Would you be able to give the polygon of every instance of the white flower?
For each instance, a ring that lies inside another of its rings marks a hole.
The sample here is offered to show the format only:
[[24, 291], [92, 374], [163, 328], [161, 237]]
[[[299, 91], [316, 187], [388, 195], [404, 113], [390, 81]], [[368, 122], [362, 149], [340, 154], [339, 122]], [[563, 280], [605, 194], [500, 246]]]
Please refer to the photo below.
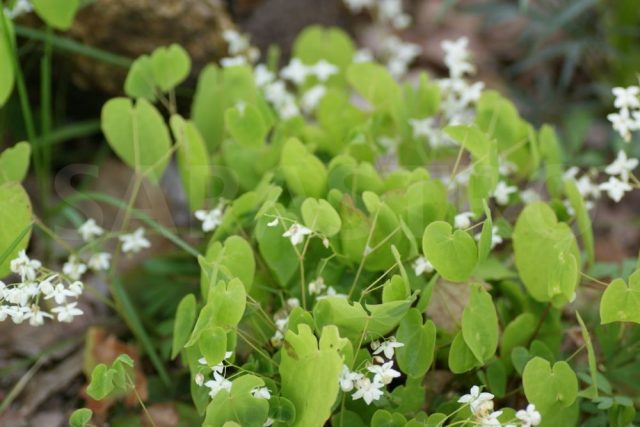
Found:
[[223, 210], [219, 207], [208, 211], [206, 210], [197, 210], [195, 213], [195, 217], [202, 222], [202, 229], [205, 233], [213, 230], [222, 223]]
[[493, 193], [493, 196], [498, 204], [503, 206], [508, 204], [509, 200], [509, 196], [513, 193], [517, 192], [517, 187], [513, 186], [509, 186], [503, 181], [499, 181]]
[[638, 122], [632, 118], [628, 111], [629, 110], [621, 110], [620, 113], [612, 113], [607, 115], [607, 119], [612, 123], [613, 129], [619, 133], [625, 141], [629, 142], [631, 138], [631, 131], [638, 129]]
[[33, 6], [31, 4], [29, 0], [17, 0], [14, 4], [13, 8], [11, 10], [5, 9], [6, 14], [9, 19], [14, 19], [24, 14], [29, 13], [33, 10]]
[[253, 389], [252, 388], [251, 393], [253, 397], [268, 400], [271, 398], [271, 394], [268, 388], [266, 387], [257, 387]]
[[527, 427], [536, 426], [541, 423], [541, 415], [536, 409], [534, 404], [528, 404], [525, 410], [518, 410], [515, 417], [522, 421], [522, 427]]
[[236, 55], [240, 53], [250, 47], [249, 42], [246, 36], [241, 34], [235, 30], [231, 29], [223, 31], [222, 35], [224, 39], [228, 44], [228, 50], [231, 55]]
[[44, 318], [54, 318], [51, 314], [41, 310], [38, 306], [34, 304], [31, 308], [31, 312], [27, 316], [29, 319], [29, 324], [32, 326], [39, 326], [44, 324]]
[[315, 299], [319, 301], [329, 297], [346, 298], [347, 298], [347, 295], [345, 294], [338, 293], [333, 286], [329, 286], [325, 295], [316, 297], [318, 298]]
[[380, 389], [385, 386], [381, 383], [374, 380], [373, 382], [367, 378], [364, 377], [356, 381], [356, 391], [352, 395], [352, 399], [355, 400], [362, 398], [367, 405], [371, 404], [374, 401], [378, 400], [384, 393]]
[[373, 341], [371, 344], [371, 348], [374, 350], [373, 353], [375, 355], [383, 353], [387, 359], [392, 359], [394, 355], [395, 348], [399, 348], [404, 346], [405, 343], [397, 342], [395, 337], [391, 336], [389, 339], [380, 343], [377, 341]]
[[272, 425], [276, 421], [273, 418], [269, 417], [268, 416], [266, 420], [263, 424], [262, 427], [268, 427]]
[[610, 175], [615, 175], [620, 176], [622, 180], [626, 182], [629, 178], [629, 176], [633, 170], [637, 167], [639, 162], [638, 159], [632, 158], [628, 158], [624, 151], [620, 150], [617, 155], [616, 159], [609, 165], [605, 168], [605, 172]]
[[28, 281], [33, 281], [37, 274], [37, 270], [41, 268], [42, 265], [40, 261], [34, 259], [30, 259], [26, 254], [25, 250], [23, 250], [18, 253], [18, 257], [11, 261], [10, 266], [12, 272], [18, 274], [23, 282]]
[[463, 212], [455, 216], [454, 221], [454, 227], [460, 229], [465, 229], [470, 227], [471, 223], [470, 219], [474, 217], [474, 213], [472, 212]]
[[78, 302], [72, 302], [74, 303], [67, 304], [63, 306], [54, 307], [51, 311], [53, 313], [57, 313], [57, 320], [60, 322], [65, 322], [69, 323], [73, 320], [74, 316], [78, 316], [83, 314], [83, 311], [76, 307]]
[[76, 282], [72, 282], [69, 286], [68, 291], [71, 295], [70, 296], [76, 297], [76, 298], [82, 294], [84, 286], [82, 282], [78, 281], [74, 281]]
[[414, 261], [413, 266], [414, 272], [416, 276], [419, 276], [426, 272], [427, 273], [431, 273], [435, 270], [433, 266], [426, 257], [420, 256]]
[[481, 426], [486, 427], [498, 427], [502, 426], [501, 422], [497, 418], [502, 415], [502, 411], [495, 411], [485, 416], [481, 417], [479, 421]]
[[291, 309], [295, 308], [300, 306], [300, 302], [298, 298], [292, 297], [293, 298], [288, 298], [286, 302], [287, 306]]
[[194, 378], [194, 382], [199, 386], [202, 386], [204, 383], [205, 376], [201, 373], [197, 373]]
[[349, 9], [354, 13], [359, 13], [364, 9], [369, 9], [373, 7], [374, 5], [374, 0], [344, 0], [344, 2]]
[[392, 382], [393, 378], [397, 378], [401, 376], [400, 372], [393, 369], [393, 361], [389, 361], [381, 365], [371, 365], [366, 368], [371, 372], [374, 373], [374, 382], [377, 381], [382, 383], [386, 385]]
[[466, 74], [471, 74], [475, 71], [475, 67], [470, 61], [470, 55], [468, 49], [468, 40], [466, 37], [462, 37], [455, 41], [447, 40], [442, 42], [441, 46], [445, 53], [445, 57], [444, 61], [449, 70], [450, 74], [452, 78], [461, 78]]
[[[497, 226], [493, 226], [492, 228], [491, 245], [491, 249], [500, 244], [503, 242], [503, 238], [499, 235], [499, 229]], [[481, 237], [481, 233], [477, 233], [474, 238], [479, 241]]]
[[296, 224], [291, 225], [291, 227], [281, 236], [289, 238], [291, 242], [294, 246], [299, 244], [304, 240], [304, 236], [312, 233], [312, 231], [308, 228], [296, 223]]
[[57, 304], [65, 304], [67, 297], [76, 297], [76, 293], [66, 288], [62, 283], [58, 283], [49, 294], [45, 296], [45, 300], [52, 299], [52, 297]]
[[101, 252], [92, 255], [89, 260], [88, 264], [91, 269], [95, 271], [104, 271], [108, 270], [110, 266], [111, 254], [106, 252]]
[[315, 110], [326, 93], [326, 88], [322, 85], [315, 85], [303, 94], [301, 102], [301, 106], [305, 112], [310, 113]]
[[233, 384], [217, 372], [214, 372], [214, 379], [208, 381], [203, 384], [210, 389], [209, 396], [213, 398], [216, 394], [222, 390], [227, 390], [225, 391], [230, 392], [232, 385]]
[[323, 59], [314, 64], [310, 69], [310, 72], [318, 78], [322, 82], [326, 81], [333, 75], [338, 74], [338, 68], [334, 65]]
[[[43, 295], [47, 296], [54, 292], [55, 288], [55, 286], [52, 282], [59, 276], [56, 274], [48, 277], [44, 280], [40, 282], [38, 286], [40, 291]], [[2, 298], [2, 294], [0, 291], [0, 299]], [[3, 283], [1, 282], [0, 282], [1, 285]]]
[[626, 88], [620, 87], [613, 87], [612, 92], [615, 97], [614, 106], [620, 109], [627, 109], [640, 108], [640, 100], [638, 99], [638, 95], [640, 92], [640, 88], [637, 86], [631, 86]]
[[477, 414], [480, 407], [486, 402], [491, 402], [495, 396], [493, 394], [485, 392], [480, 392], [480, 388], [474, 385], [470, 390], [469, 394], [465, 394], [458, 399], [457, 403], [469, 404], [471, 410], [473, 414]]
[[226, 57], [221, 59], [220, 61], [221, 65], [225, 68], [229, 68], [234, 67], [245, 65], [247, 64], [247, 59], [243, 56], [236, 56], [232, 57]]
[[579, 192], [584, 198], [591, 197], [595, 199], [600, 198], [601, 189], [597, 184], [593, 183], [591, 179], [586, 175], [582, 175], [576, 182], [576, 186]]
[[128, 252], [136, 253], [142, 250], [151, 246], [150, 242], [146, 239], [144, 235], [145, 231], [143, 228], [137, 228], [133, 233], [129, 234], [125, 234], [119, 237], [119, 239], [122, 243], [122, 251], [125, 253], [130, 253]]
[[309, 283], [308, 288], [309, 294], [314, 295], [318, 295], [322, 293], [326, 288], [326, 286], [323, 278], [322, 277], [318, 277], [313, 281]]
[[281, 77], [294, 83], [297, 85], [301, 85], [306, 80], [307, 76], [311, 73], [311, 69], [297, 58], [293, 58], [287, 66], [283, 68], [280, 72]]
[[67, 262], [63, 266], [63, 273], [71, 279], [75, 281], [75, 280], [79, 280], [82, 276], [87, 270], [87, 266], [83, 263], [79, 261], [77, 257], [71, 256]]
[[349, 392], [353, 390], [355, 383], [363, 378], [363, 375], [357, 372], [350, 371], [347, 365], [343, 365], [340, 375], [339, 380], [340, 387], [343, 392]]
[[625, 193], [632, 190], [632, 187], [626, 182], [622, 181], [615, 177], [611, 176], [608, 181], [600, 184], [600, 189], [607, 192], [608, 196], [617, 203], [621, 200]]
[[105, 232], [101, 227], [97, 225], [96, 221], [92, 218], [90, 218], [78, 228], [78, 231], [84, 241], [88, 242], [92, 240], [96, 237], [100, 236]]
[[278, 218], [274, 218], [273, 220], [268, 223], [267, 224], [268, 227], [273, 227], [277, 226], [279, 222]]
[[276, 76], [270, 71], [268, 69], [264, 64], [260, 64], [255, 67], [254, 72], [254, 76], [255, 82], [258, 87], [263, 87], [273, 82]]
[[371, 51], [367, 49], [361, 49], [357, 50], [353, 57], [353, 62], [355, 63], [372, 62], [374, 59], [373, 55]]

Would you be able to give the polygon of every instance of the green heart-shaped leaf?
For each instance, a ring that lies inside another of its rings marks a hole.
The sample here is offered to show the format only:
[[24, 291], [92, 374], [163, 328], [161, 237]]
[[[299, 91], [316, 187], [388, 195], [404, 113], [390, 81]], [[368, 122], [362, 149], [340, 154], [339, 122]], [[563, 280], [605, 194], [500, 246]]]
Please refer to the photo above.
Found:
[[467, 279], [473, 271], [476, 265], [478, 253], [475, 241], [468, 233], [462, 230], [456, 230], [453, 234], [451, 225], [443, 221], [437, 221], [430, 224], [424, 232], [422, 244], [424, 253], [439, 274], [447, 280], [454, 282], [461, 282]]
[[480, 285], [474, 284], [471, 288], [471, 292], [469, 300], [464, 310], [462, 318], [462, 334], [465, 342], [472, 351], [478, 362], [483, 363], [493, 356], [497, 348], [499, 337], [499, 331], [497, 313], [490, 294], [483, 289]]
[[79, 5], [79, 0], [32, 0], [33, 7], [38, 15], [48, 24], [58, 30], [68, 30], [71, 26]]
[[[10, 273], [10, 263], [17, 255], [22, 250], [26, 249], [31, 234], [32, 212], [31, 203], [27, 193], [20, 184], [12, 182], [0, 184], [0, 279]], [[20, 238], [21, 234], [25, 237]]]
[[163, 92], [167, 92], [172, 89], [183, 81], [188, 77], [191, 67], [191, 60], [186, 50], [177, 44], [173, 44], [168, 47], [162, 47], [155, 49], [151, 56], [151, 62], [153, 75], [155, 83]]
[[640, 270], [636, 270], [629, 278], [629, 282], [628, 287], [623, 279], [617, 279], [610, 283], [603, 294], [600, 303], [600, 313], [601, 323], [604, 324], [619, 321], [640, 323]]
[[323, 199], [318, 199], [308, 198], [302, 203], [301, 210], [302, 216], [305, 226], [326, 236], [331, 237], [339, 232], [342, 224], [340, 217], [332, 205]]
[[567, 363], [563, 361], [557, 362], [552, 367], [548, 361], [539, 357], [535, 357], [527, 363], [523, 372], [523, 383], [525, 394], [529, 402], [535, 404], [538, 409], [544, 414], [549, 408], [558, 403], [565, 407], [571, 406], [576, 400], [578, 393], [578, 381], [575, 373]]
[[154, 106], [144, 99], [138, 99], [135, 106], [129, 98], [114, 98], [107, 102], [102, 109], [101, 126], [107, 140], [114, 151], [126, 164], [140, 172], [149, 174], [150, 179], [155, 182], [159, 180], [169, 162], [170, 148], [170, 140], [169, 133], [163, 118]]
[[29, 143], [25, 142], [20, 142], [12, 147], [7, 149], [0, 154], [0, 184], [7, 182], [21, 182], [26, 176], [29, 166], [29, 161], [31, 153], [31, 147]]

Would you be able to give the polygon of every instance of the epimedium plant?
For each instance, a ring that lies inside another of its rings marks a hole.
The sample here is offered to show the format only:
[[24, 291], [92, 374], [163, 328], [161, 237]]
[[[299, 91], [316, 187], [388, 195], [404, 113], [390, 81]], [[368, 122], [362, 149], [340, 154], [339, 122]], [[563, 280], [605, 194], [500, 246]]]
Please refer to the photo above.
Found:
[[[162, 47], [132, 63], [124, 87], [126, 95], [106, 102], [100, 119], [104, 137], [117, 156], [135, 171], [134, 195], [120, 206], [129, 212], [143, 180], [158, 184], [174, 158], [190, 210], [201, 223], [208, 240], [196, 249], [169, 230], [158, 228], [150, 217], [138, 216], [191, 256], [200, 269], [199, 292], [185, 295], [178, 306], [173, 327], [171, 359], [179, 358], [188, 381], [193, 406], [206, 426], [422, 425], [543, 426], [576, 425], [596, 404], [610, 425], [627, 426], [635, 417], [634, 402], [624, 394], [627, 387], [600, 365], [612, 358], [616, 342], [606, 341], [607, 330], [622, 336], [640, 321], [635, 292], [640, 283], [639, 270], [606, 284], [588, 275], [594, 265], [594, 241], [589, 210], [604, 191], [615, 203], [639, 184], [632, 171], [638, 164], [623, 153], [603, 171], [610, 179], [599, 184], [595, 176], [568, 169], [552, 127], [536, 128], [522, 119], [510, 100], [470, 79], [475, 69], [464, 38], [442, 43], [450, 77], [436, 80], [422, 72], [411, 84], [396, 80], [403, 68], [391, 60], [384, 66], [357, 48], [343, 31], [311, 26], [296, 39], [291, 61], [280, 70], [276, 54], [268, 63], [255, 65], [256, 54], [245, 35], [227, 30], [230, 56], [202, 70], [189, 115], [179, 110], [174, 89], [190, 76], [190, 56], [178, 45]], [[13, 273], [0, 287], [0, 316], [39, 325], [54, 314], [63, 322], [83, 313], [70, 300], [80, 297], [87, 268], [109, 272], [114, 299], [125, 304], [116, 263], [103, 248], [111, 239], [121, 242], [113, 257], [149, 248], [144, 229], [108, 233], [91, 218], [77, 230], [87, 245], [73, 249], [60, 274], [26, 256], [33, 218], [29, 198], [20, 184], [28, 169], [30, 145], [22, 143], [0, 154], [0, 264], [0, 277]], [[131, 358], [122, 356], [109, 365], [96, 365], [86, 392], [96, 400], [135, 392]], [[597, 331], [603, 355], [599, 355], [574, 300], [591, 282], [601, 284], [599, 323], [614, 325]], [[619, 115], [610, 118], [622, 135], [632, 130], [638, 90], [620, 88], [615, 93]], [[91, 423], [91, 412], [83, 408], [72, 415], [69, 423], [80, 426]], [[400, 9], [394, 20], [389, 5], [376, 12], [395, 25], [407, 19]], [[155, 368], [162, 372], [166, 363], [145, 343]], [[434, 393], [435, 372], [446, 372], [445, 388]], [[566, 345], [569, 329], [580, 331], [580, 345]], [[413, 56], [414, 46], [398, 44], [400, 59]], [[135, 333], [140, 325], [128, 319]]]

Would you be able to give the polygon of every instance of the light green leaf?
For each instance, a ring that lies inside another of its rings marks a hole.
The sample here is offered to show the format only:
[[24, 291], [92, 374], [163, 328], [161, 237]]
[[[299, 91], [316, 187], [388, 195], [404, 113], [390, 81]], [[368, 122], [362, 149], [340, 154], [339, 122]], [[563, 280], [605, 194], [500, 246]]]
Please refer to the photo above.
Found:
[[598, 383], [597, 379], [598, 373], [596, 356], [592, 342], [590, 334], [583, 320], [578, 311], [576, 311], [576, 316], [580, 326], [581, 332], [587, 351], [587, 357], [592, 386], [589, 387], [589, 393], [592, 399], [594, 398], [598, 398]]
[[589, 264], [593, 264], [595, 257], [594, 240], [591, 220], [587, 211], [584, 200], [578, 189], [575, 180], [565, 180], [565, 191], [574, 211], [578, 227], [584, 248], [587, 255]]
[[[325, 60], [334, 65], [343, 73], [352, 60], [355, 50], [354, 44], [347, 33], [338, 28], [324, 28], [320, 26], [310, 26], [300, 33], [295, 42], [293, 48], [293, 56], [298, 58], [303, 62], [309, 65], [314, 64], [321, 60]], [[329, 80], [343, 80], [339, 77], [333, 77]]]
[[93, 413], [90, 409], [85, 408], [81, 408], [74, 411], [71, 415], [69, 419], [69, 423], [70, 427], [84, 427], [88, 424], [92, 417]]
[[306, 147], [297, 139], [291, 138], [285, 144], [282, 150], [280, 161], [280, 169], [285, 179], [290, 190], [295, 194], [310, 197], [318, 198], [323, 196], [326, 190], [327, 180], [327, 173], [326, 168], [320, 160], [308, 151]]
[[500, 353], [503, 358], [509, 358], [513, 349], [519, 346], [527, 346], [531, 338], [535, 331], [537, 325], [537, 321], [535, 315], [529, 312], [521, 314], [507, 325], [503, 332], [500, 347]]
[[463, 312], [462, 321], [462, 334], [465, 342], [480, 364], [485, 362], [494, 355], [498, 345], [499, 335], [499, 331], [497, 313], [490, 294], [483, 289], [481, 285], [476, 284], [472, 285], [469, 300]]
[[266, 226], [272, 219], [263, 217], [258, 220], [254, 233], [258, 241], [258, 247], [261, 255], [270, 269], [274, 274], [281, 286], [286, 286], [299, 268], [299, 264], [296, 252], [289, 239], [282, 236], [286, 229], [280, 223], [274, 227]]
[[340, 217], [332, 205], [323, 199], [319, 199], [307, 198], [303, 203], [301, 207], [301, 211], [305, 226], [315, 231], [328, 237], [331, 237], [339, 232], [342, 224]]
[[290, 330], [286, 334], [279, 369], [281, 380], [281, 395], [294, 403], [296, 410], [296, 419], [292, 427], [322, 426], [331, 415], [333, 405], [337, 399], [339, 385], [338, 378], [344, 362], [341, 352], [348, 340], [339, 337], [338, 332], [335, 326], [328, 326], [322, 329], [321, 339], [319, 344], [308, 325], [299, 324], [297, 334]]
[[261, 427], [267, 419], [269, 408], [269, 404], [267, 400], [260, 398], [254, 397], [251, 392], [254, 388], [264, 387], [264, 381], [259, 377], [252, 375], [243, 375], [233, 381], [230, 391], [223, 390], [219, 391], [207, 406], [206, 415], [203, 426], [210, 427], [221, 427], [225, 425], [229, 422], [233, 422], [243, 427]]
[[135, 105], [128, 98], [113, 98], [103, 106], [101, 125], [106, 138], [112, 148], [121, 159], [129, 166], [143, 173], [148, 173], [151, 181], [158, 182], [168, 164], [171, 144], [168, 130], [162, 117], [152, 104], [143, 99], [139, 99]]
[[575, 402], [578, 392], [578, 381], [574, 372], [568, 364], [564, 361], [556, 362], [552, 367], [548, 361], [539, 357], [535, 357], [528, 362], [523, 372], [523, 383], [525, 394], [529, 402], [535, 404], [537, 409], [544, 415], [553, 405], [559, 403], [565, 407], [569, 407]]
[[211, 285], [215, 285], [220, 278], [226, 280], [239, 279], [244, 285], [247, 292], [249, 292], [253, 284], [255, 269], [255, 260], [252, 247], [247, 241], [238, 236], [231, 236], [225, 240], [223, 244], [212, 238], [205, 256], [206, 275], [203, 274], [202, 288], [203, 296], [206, 296]]
[[27, 142], [20, 142], [15, 145], [7, 149], [0, 153], [0, 184], [7, 182], [22, 182], [26, 176], [29, 166], [29, 161], [31, 153], [31, 145]]
[[462, 282], [468, 278], [476, 266], [478, 253], [474, 239], [466, 232], [462, 230], [457, 230], [452, 233], [452, 228], [450, 224], [443, 221], [437, 221], [430, 224], [425, 230], [422, 243], [423, 251], [438, 273], [447, 280], [454, 282]]
[[186, 121], [178, 115], [173, 115], [170, 120], [170, 123], [173, 134], [177, 144], [177, 154], [178, 168], [191, 210], [194, 211], [203, 207], [205, 201], [211, 185], [211, 173], [209, 161], [209, 156], [203, 139], [194, 123], [190, 121]]
[[104, 364], [98, 364], [93, 370], [91, 374], [91, 379], [87, 389], [87, 394], [95, 400], [101, 400], [108, 396], [114, 389], [113, 377], [117, 372]]
[[603, 294], [600, 303], [600, 313], [601, 323], [605, 324], [613, 322], [629, 322], [640, 323], [640, 270], [636, 270], [629, 278], [629, 285], [625, 284], [624, 280], [619, 278], [614, 280], [608, 285]]
[[[15, 38], [13, 24], [7, 17], [1, 17], [4, 19], [0, 19], [0, 108], [4, 105], [12, 93], [15, 79], [15, 73], [13, 61]], [[6, 33], [8, 33], [9, 38], [5, 37]], [[8, 28], [3, 27], [6, 23]]]
[[124, 86], [125, 93], [130, 97], [137, 98], [144, 98], [152, 102], [156, 100], [157, 96], [157, 91], [156, 84], [153, 73], [153, 67], [151, 59], [148, 55], [143, 55], [135, 60], [131, 66], [127, 75]]
[[186, 50], [177, 44], [173, 44], [167, 47], [160, 47], [154, 50], [151, 56], [151, 62], [153, 75], [155, 84], [164, 92], [168, 92], [182, 82], [188, 77], [191, 67], [191, 60]]
[[384, 66], [372, 63], [355, 63], [350, 65], [347, 71], [347, 78], [349, 82], [361, 96], [371, 103], [378, 110], [390, 109], [398, 99], [401, 93], [399, 86], [395, 80]]
[[224, 329], [218, 326], [213, 326], [204, 330], [200, 336], [198, 342], [198, 347], [201, 353], [206, 360], [208, 366], [215, 366], [224, 360], [224, 357], [227, 350], [227, 335]]
[[79, 6], [79, 0], [32, 0], [31, 2], [38, 16], [44, 20], [48, 24], [58, 30], [68, 30], [71, 26]]
[[245, 105], [241, 107], [234, 107], [227, 110], [225, 114], [225, 124], [232, 138], [239, 144], [246, 147], [252, 147], [257, 148], [263, 146], [269, 129], [260, 112], [257, 108], [251, 105]]
[[180, 352], [186, 343], [196, 320], [196, 311], [197, 307], [196, 302], [196, 297], [192, 294], [188, 294], [179, 303], [176, 311], [173, 334], [171, 359], [175, 358]]
[[479, 364], [474, 354], [465, 342], [463, 337], [462, 332], [458, 332], [451, 343], [450, 351], [449, 349], [448, 364], [451, 372], [458, 374], [466, 372], [479, 365]]
[[421, 377], [426, 374], [433, 361], [436, 341], [436, 328], [433, 322], [429, 320], [423, 324], [421, 313], [416, 309], [411, 309], [401, 321], [395, 336], [399, 342], [404, 343], [404, 346], [396, 349], [396, 359], [401, 370], [411, 377], [416, 378]]
[[[31, 203], [26, 192], [20, 184], [12, 182], [8, 183], [0, 184], [0, 257], [8, 251], [8, 255], [4, 260], [0, 260], [0, 279], [10, 273], [10, 264], [11, 260], [15, 259], [20, 251], [26, 249], [31, 235], [32, 211]], [[28, 230], [26, 234], [18, 243], [17, 240], [26, 228]]]
[[578, 280], [578, 269], [577, 262], [580, 258], [576, 240], [571, 230], [567, 224], [558, 222], [552, 209], [541, 201], [526, 206], [518, 218], [513, 236], [516, 265], [525, 286], [534, 299], [543, 302], [551, 301], [557, 305], [565, 303], [572, 299]]

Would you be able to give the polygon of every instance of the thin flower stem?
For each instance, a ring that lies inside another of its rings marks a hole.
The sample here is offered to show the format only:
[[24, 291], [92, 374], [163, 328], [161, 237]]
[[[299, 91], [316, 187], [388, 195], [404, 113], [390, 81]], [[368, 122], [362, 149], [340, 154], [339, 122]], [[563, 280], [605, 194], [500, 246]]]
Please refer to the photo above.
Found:
[[463, 144], [461, 144], [455, 161], [453, 170], [452, 171], [448, 185], [449, 188], [453, 183], [458, 173], [458, 169], [464, 152], [464, 148]]
[[605, 282], [601, 281], [594, 277], [589, 275], [588, 274], [581, 271], [580, 274], [586, 278], [592, 281], [592, 282], [605, 287], [605, 288], [609, 286], [609, 284]]
[[140, 395], [136, 388], [134, 381], [132, 379], [129, 374], [125, 374], [133, 391], [135, 395], [145, 414], [153, 427], [157, 427], [153, 418], [149, 412]]
[[367, 239], [365, 246], [365, 249], [356, 274], [348, 295], [348, 298], [351, 298], [356, 286], [362, 271], [367, 258], [369, 254], [367, 251], [372, 238], [373, 232], [375, 229], [379, 212], [379, 209], [374, 216], [370, 230]]
[[279, 367], [278, 363], [276, 362], [267, 354], [250, 341], [250, 340], [240, 329], [236, 329], [238, 336], [242, 339], [255, 351], [268, 361], [272, 363], [274, 366]]

